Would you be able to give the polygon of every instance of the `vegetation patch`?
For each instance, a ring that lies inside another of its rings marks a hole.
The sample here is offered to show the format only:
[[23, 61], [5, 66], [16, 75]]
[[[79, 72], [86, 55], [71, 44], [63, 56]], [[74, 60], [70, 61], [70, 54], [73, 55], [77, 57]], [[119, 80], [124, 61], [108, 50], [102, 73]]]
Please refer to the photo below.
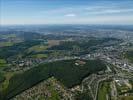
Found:
[[3, 67], [5, 67], [7, 65], [6, 60], [2, 59], [0, 59], [0, 68]]
[[107, 100], [107, 96], [109, 96], [110, 88], [110, 82], [105, 82], [107, 81], [100, 83], [98, 94], [98, 100]]
[[119, 100], [133, 100], [133, 96], [122, 96], [124, 97], [120, 97]]
[[12, 46], [14, 43], [12, 42], [0, 42], [0, 47]]
[[31, 47], [27, 50], [30, 52], [34, 51], [37, 52], [41, 52], [46, 50], [47, 48], [47, 46], [45, 45], [37, 45], [32, 47]]
[[131, 61], [132, 63], [133, 61], [133, 50], [129, 51], [128, 50], [125, 54], [125, 57]]
[[33, 58], [47, 58], [47, 54], [35, 54], [30, 56]]
[[75, 96], [75, 100], [93, 100], [91, 96], [90, 98], [90, 95], [88, 91], [81, 93], [77, 93]]

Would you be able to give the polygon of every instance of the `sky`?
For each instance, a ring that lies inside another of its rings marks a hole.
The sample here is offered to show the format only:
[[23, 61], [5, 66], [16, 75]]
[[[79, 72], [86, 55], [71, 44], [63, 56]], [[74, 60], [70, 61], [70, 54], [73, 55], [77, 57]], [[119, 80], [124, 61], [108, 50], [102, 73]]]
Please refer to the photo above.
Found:
[[0, 24], [4, 25], [17, 24], [64, 24], [118, 24], [122, 25], [133, 24], [133, 0], [0, 0]]

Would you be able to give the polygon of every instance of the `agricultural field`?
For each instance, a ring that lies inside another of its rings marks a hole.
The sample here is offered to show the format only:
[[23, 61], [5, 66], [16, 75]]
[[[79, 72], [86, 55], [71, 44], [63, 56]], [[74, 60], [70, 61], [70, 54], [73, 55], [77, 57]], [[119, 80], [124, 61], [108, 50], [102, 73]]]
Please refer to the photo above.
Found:
[[0, 42], [0, 47], [4, 47], [11, 46], [15, 43], [9, 42]]
[[34, 58], [41, 58], [39, 59], [43, 58], [47, 58], [49, 56], [46, 54], [34, 54], [29, 57]]
[[36, 52], [40, 52], [44, 51], [49, 47], [45, 45], [37, 45], [30, 47], [28, 50], [28, 52], [33, 52], [31, 51]]
[[[49, 54], [54, 56], [53, 53], [55, 54], [56, 51], [56, 55], [58, 51], [59, 55], [78, 55], [82, 54], [82, 55], [94, 50], [97, 49], [95, 46], [101, 46], [101, 47], [106, 43], [110, 41], [116, 41], [118, 42], [119, 40], [111, 38], [99, 39], [91, 39], [79, 41], [70, 41], [52, 40], [48, 40], [39, 38], [38, 36], [34, 36], [36, 34], [31, 34], [35, 37], [33, 38], [32, 40], [29, 35], [27, 37], [26, 33], [24, 34], [20, 34], [22, 35], [22, 41], [20, 42], [0, 42], [1, 47], [0, 52], [0, 57], [4, 58], [4, 59], [12, 57], [16, 58], [23, 57], [21, 58], [31, 57], [36, 58], [34, 57], [41, 58], [45, 57], [44, 56], [45, 55], [50, 56], [45, 52], [52, 52]], [[17, 34], [17, 35], [21, 35], [19, 34]], [[28, 38], [29, 40], [26, 39]], [[63, 52], [66, 51], [68, 52]], [[43, 56], [41, 55], [44, 54]], [[36, 37], [36, 39], [34, 39], [35, 38]], [[39, 57], [40, 55], [41, 57]], [[20, 55], [22, 56], [19, 56]]]
[[133, 96], [123, 96], [118, 99], [120, 100], [133, 100]]
[[7, 66], [7, 64], [6, 60], [2, 59], [0, 59], [0, 68], [3, 67]]

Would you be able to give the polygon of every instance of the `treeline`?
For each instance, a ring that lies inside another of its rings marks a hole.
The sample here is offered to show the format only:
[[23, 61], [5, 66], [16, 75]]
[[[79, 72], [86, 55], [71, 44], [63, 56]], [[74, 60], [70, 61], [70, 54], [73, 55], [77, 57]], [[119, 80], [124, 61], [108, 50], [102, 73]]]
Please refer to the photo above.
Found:
[[93, 38], [95, 39], [84, 40], [78, 41], [69, 41], [61, 42], [61, 44], [56, 46], [54, 46], [48, 49], [51, 50], [74, 50], [75, 48], [76, 47], [82, 50], [86, 50], [92, 47], [93, 46], [101, 45], [99, 46], [102, 46], [105, 42], [107, 45], [107, 42], [114, 41], [120, 41], [118, 39], [112, 38], [107, 38], [97, 39]]

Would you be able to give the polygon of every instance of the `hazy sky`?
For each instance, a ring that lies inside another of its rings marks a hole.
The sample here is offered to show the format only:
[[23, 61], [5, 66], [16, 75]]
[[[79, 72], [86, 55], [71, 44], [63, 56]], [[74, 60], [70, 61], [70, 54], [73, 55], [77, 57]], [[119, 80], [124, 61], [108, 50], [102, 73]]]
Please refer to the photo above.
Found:
[[3, 24], [123, 24], [121, 25], [128, 24], [133, 24], [133, 0], [0, 0], [0, 23]]

